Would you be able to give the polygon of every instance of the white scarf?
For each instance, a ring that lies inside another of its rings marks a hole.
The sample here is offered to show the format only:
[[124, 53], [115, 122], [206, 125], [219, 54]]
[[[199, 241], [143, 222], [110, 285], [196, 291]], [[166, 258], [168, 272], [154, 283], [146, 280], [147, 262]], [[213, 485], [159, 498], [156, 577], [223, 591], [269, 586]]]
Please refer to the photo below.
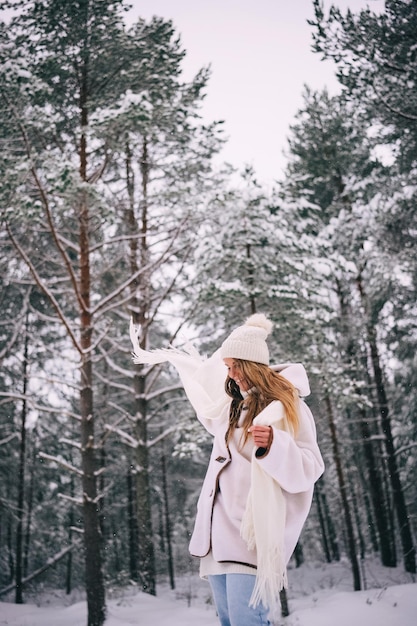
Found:
[[[263, 470], [261, 464], [255, 459], [256, 447], [253, 452], [251, 467], [251, 486], [244, 515], [241, 526], [241, 536], [247, 543], [249, 549], [257, 549], [257, 572], [255, 586], [250, 601], [250, 606], [255, 607], [261, 602], [272, 611], [280, 605], [280, 597], [279, 593], [288, 583], [287, 578], [284, 542], [284, 533], [286, 517], [286, 502], [280, 486], [268, 473]], [[285, 429], [285, 417], [284, 408], [281, 402], [275, 400], [256, 416], [252, 423], [259, 425], [275, 426], [281, 429]]]
[[188, 343], [184, 346], [184, 351], [172, 347], [147, 351], [140, 347], [135, 326], [131, 319], [130, 324], [130, 338], [134, 349], [132, 353], [134, 362], [138, 364], [157, 364], [165, 362], [169, 362], [176, 368], [187, 396], [197, 414], [206, 418], [215, 419], [221, 415], [225, 406], [230, 400], [225, 391], [224, 386], [227, 374], [226, 368], [220, 354], [220, 350], [216, 351], [210, 358], [204, 359], [192, 345]]

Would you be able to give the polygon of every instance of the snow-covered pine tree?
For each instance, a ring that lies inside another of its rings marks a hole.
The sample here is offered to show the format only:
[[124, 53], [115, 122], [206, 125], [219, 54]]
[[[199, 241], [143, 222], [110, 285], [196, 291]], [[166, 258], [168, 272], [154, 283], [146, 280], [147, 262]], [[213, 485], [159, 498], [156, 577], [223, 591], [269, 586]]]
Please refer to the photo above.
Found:
[[[391, 174], [394, 178], [394, 202], [381, 190], [386, 199], [384, 208], [379, 207], [376, 234], [389, 262], [385, 272], [387, 282], [391, 284], [399, 279], [402, 296], [407, 292], [415, 298], [414, 270], [409, 271], [413, 247], [415, 250], [415, 203], [417, 146], [415, 129], [416, 125], [417, 80], [415, 57], [417, 7], [415, 2], [389, 0], [384, 5], [384, 9], [377, 13], [368, 8], [355, 14], [349, 11], [344, 16], [338, 8], [331, 6], [327, 16], [319, 0], [314, 0], [315, 20], [312, 24], [316, 50], [336, 63], [338, 79], [344, 87], [345, 97], [363, 110], [379, 153], [391, 164]], [[390, 472], [394, 482], [393, 491], [401, 534], [401, 539], [406, 570], [416, 572], [416, 552], [400, 479], [400, 473], [391, 443], [391, 428], [387, 424], [383, 429], [387, 433], [386, 442], [388, 457], [392, 465]], [[403, 249], [403, 254], [392, 257], [390, 253], [394, 239]], [[378, 401], [383, 422], [386, 412], [384, 391]], [[380, 379], [378, 363], [374, 342], [373, 357], [375, 376]], [[380, 312], [380, 319], [389, 317], [387, 304]], [[392, 180], [386, 180], [385, 193], [391, 186]], [[410, 503], [414, 508], [415, 504], [411, 499]], [[415, 424], [415, 412], [412, 418]]]
[[[205, 198], [220, 181], [212, 175], [211, 157], [220, 145], [220, 126], [200, 124], [198, 110], [209, 75], [205, 69], [187, 84], [180, 81], [180, 63], [184, 54], [171, 24], [155, 18], [148, 26], [141, 20], [128, 31], [121, 18], [122, 3], [84, 2], [68, 4], [53, 1], [42, 4], [21, 3], [21, 12], [3, 32], [2, 52], [6, 61], [1, 83], [6, 104], [2, 129], [9, 149], [2, 156], [8, 184], [2, 188], [8, 237], [30, 270], [33, 280], [50, 302], [55, 318], [66, 332], [62, 377], [63, 393], [74, 387], [80, 394], [81, 445], [64, 436], [65, 466], [78, 471], [78, 453], [81, 458], [89, 624], [101, 624], [105, 613], [101, 552], [102, 533], [115, 538], [123, 515], [110, 519], [105, 509], [116, 501], [118, 485], [101, 477], [115, 459], [123, 461], [123, 477], [131, 464], [136, 469], [140, 540], [139, 577], [146, 591], [155, 591], [155, 567], [152, 557], [151, 509], [142, 505], [150, 496], [147, 453], [152, 443], [146, 434], [150, 416], [173, 415], [163, 393], [176, 386], [161, 379], [156, 394], [155, 377], [134, 370], [128, 355], [127, 334], [129, 314], [134, 315], [146, 337], [154, 320], [156, 328], [168, 327], [162, 332], [164, 342], [192, 305], [191, 293], [185, 292], [189, 271], [186, 266], [200, 222], [204, 218]], [[114, 556], [105, 565], [122, 568], [116, 554], [124, 542], [117, 537], [106, 546]], [[120, 454], [120, 442], [108, 436], [115, 433], [124, 441], [130, 441], [137, 457]], [[136, 426], [135, 441], [117, 429], [122, 419], [129, 425], [131, 415]], [[51, 468], [59, 465], [61, 453], [48, 450]], [[140, 385], [147, 381], [142, 396], [132, 378]], [[106, 500], [97, 487], [106, 488]], [[75, 378], [80, 367], [81, 385]], [[70, 390], [65, 400], [73, 400]], [[165, 435], [175, 430], [167, 426]], [[57, 379], [62, 367], [56, 367]], [[160, 431], [160, 418], [155, 430]]]
[[[366, 463], [369, 475], [375, 477], [370, 488], [374, 511], [373, 518], [378, 528], [382, 560], [388, 566], [395, 562], [395, 542], [393, 537], [388, 506], [389, 495], [384, 495], [384, 473], [392, 477], [392, 467], [389, 471], [384, 461], [385, 453], [375, 441], [383, 432], [387, 442], [392, 445], [391, 429], [386, 424], [387, 407], [381, 410], [381, 400], [374, 391], [384, 384], [380, 374], [380, 359], [367, 358], [377, 354], [376, 332], [384, 326], [381, 311], [391, 304], [394, 288], [397, 260], [386, 256], [385, 249], [374, 245], [380, 231], [380, 219], [388, 200], [383, 191], [387, 183], [388, 171], [376, 157], [374, 140], [367, 131], [367, 124], [359, 106], [347, 103], [340, 97], [331, 99], [325, 94], [319, 95], [306, 92], [306, 107], [298, 115], [299, 123], [293, 127], [293, 135], [290, 141], [290, 159], [287, 182], [285, 188], [290, 197], [303, 196], [321, 208], [317, 214], [321, 218], [312, 227], [329, 269], [326, 279], [326, 287], [329, 291], [329, 300], [337, 307], [329, 337], [337, 338], [336, 345], [342, 359], [340, 363], [346, 379], [345, 386], [353, 391], [351, 408], [344, 402], [344, 407], [361, 425]], [[372, 296], [365, 309], [362, 294], [364, 280]], [[401, 495], [395, 506], [404, 528]], [[374, 406], [373, 421], [369, 422], [369, 401]], [[397, 483], [392, 483], [392, 492], [399, 494], [401, 490]], [[355, 438], [355, 428], [351, 429], [350, 438]], [[379, 425], [368, 428], [376, 420]], [[386, 515], [381, 516], [381, 506]]]

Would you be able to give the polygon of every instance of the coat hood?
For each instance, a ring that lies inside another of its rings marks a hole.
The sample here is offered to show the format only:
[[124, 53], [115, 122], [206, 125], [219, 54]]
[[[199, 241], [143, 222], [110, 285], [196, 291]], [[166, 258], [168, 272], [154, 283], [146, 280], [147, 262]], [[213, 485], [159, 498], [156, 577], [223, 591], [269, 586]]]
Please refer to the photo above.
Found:
[[275, 371], [276, 371], [294, 385], [298, 392], [300, 397], [305, 397], [310, 395], [310, 387], [307, 374], [304, 366], [300, 363], [286, 363], [282, 364], [278, 364], [269, 366]]

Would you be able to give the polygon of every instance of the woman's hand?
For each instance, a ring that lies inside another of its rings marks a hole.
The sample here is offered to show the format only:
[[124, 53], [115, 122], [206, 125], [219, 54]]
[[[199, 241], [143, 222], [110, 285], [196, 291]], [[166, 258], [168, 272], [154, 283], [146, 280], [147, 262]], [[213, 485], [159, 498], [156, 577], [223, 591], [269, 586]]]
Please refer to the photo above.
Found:
[[248, 430], [252, 435], [255, 446], [262, 448], [268, 449], [272, 441], [273, 436], [272, 427], [270, 426], [252, 425]]

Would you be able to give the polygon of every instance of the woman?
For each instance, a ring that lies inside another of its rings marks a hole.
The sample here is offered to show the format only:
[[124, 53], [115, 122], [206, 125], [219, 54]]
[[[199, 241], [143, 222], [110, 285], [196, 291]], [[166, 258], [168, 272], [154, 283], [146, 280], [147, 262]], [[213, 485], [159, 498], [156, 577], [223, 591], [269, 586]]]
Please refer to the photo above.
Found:
[[250, 317], [243, 326], [236, 328], [212, 357], [204, 361], [194, 352], [187, 355], [173, 350], [148, 352], [140, 350], [135, 333], [130, 332], [135, 349], [134, 358], [136, 362], [160, 362], [167, 359], [177, 368], [186, 392], [196, 411], [198, 418], [214, 438], [212, 454], [199, 499], [194, 530], [190, 543], [190, 553], [200, 558], [200, 576], [209, 579], [221, 626], [254, 626], [269, 624], [268, 613], [279, 605], [279, 591], [286, 586], [286, 566], [295, 547], [311, 505], [314, 484], [325, 468], [317, 445], [314, 421], [310, 411], [301, 398], [309, 394], [309, 384], [304, 368], [300, 363], [270, 367], [266, 339], [272, 328], [272, 323], [261, 313]]

